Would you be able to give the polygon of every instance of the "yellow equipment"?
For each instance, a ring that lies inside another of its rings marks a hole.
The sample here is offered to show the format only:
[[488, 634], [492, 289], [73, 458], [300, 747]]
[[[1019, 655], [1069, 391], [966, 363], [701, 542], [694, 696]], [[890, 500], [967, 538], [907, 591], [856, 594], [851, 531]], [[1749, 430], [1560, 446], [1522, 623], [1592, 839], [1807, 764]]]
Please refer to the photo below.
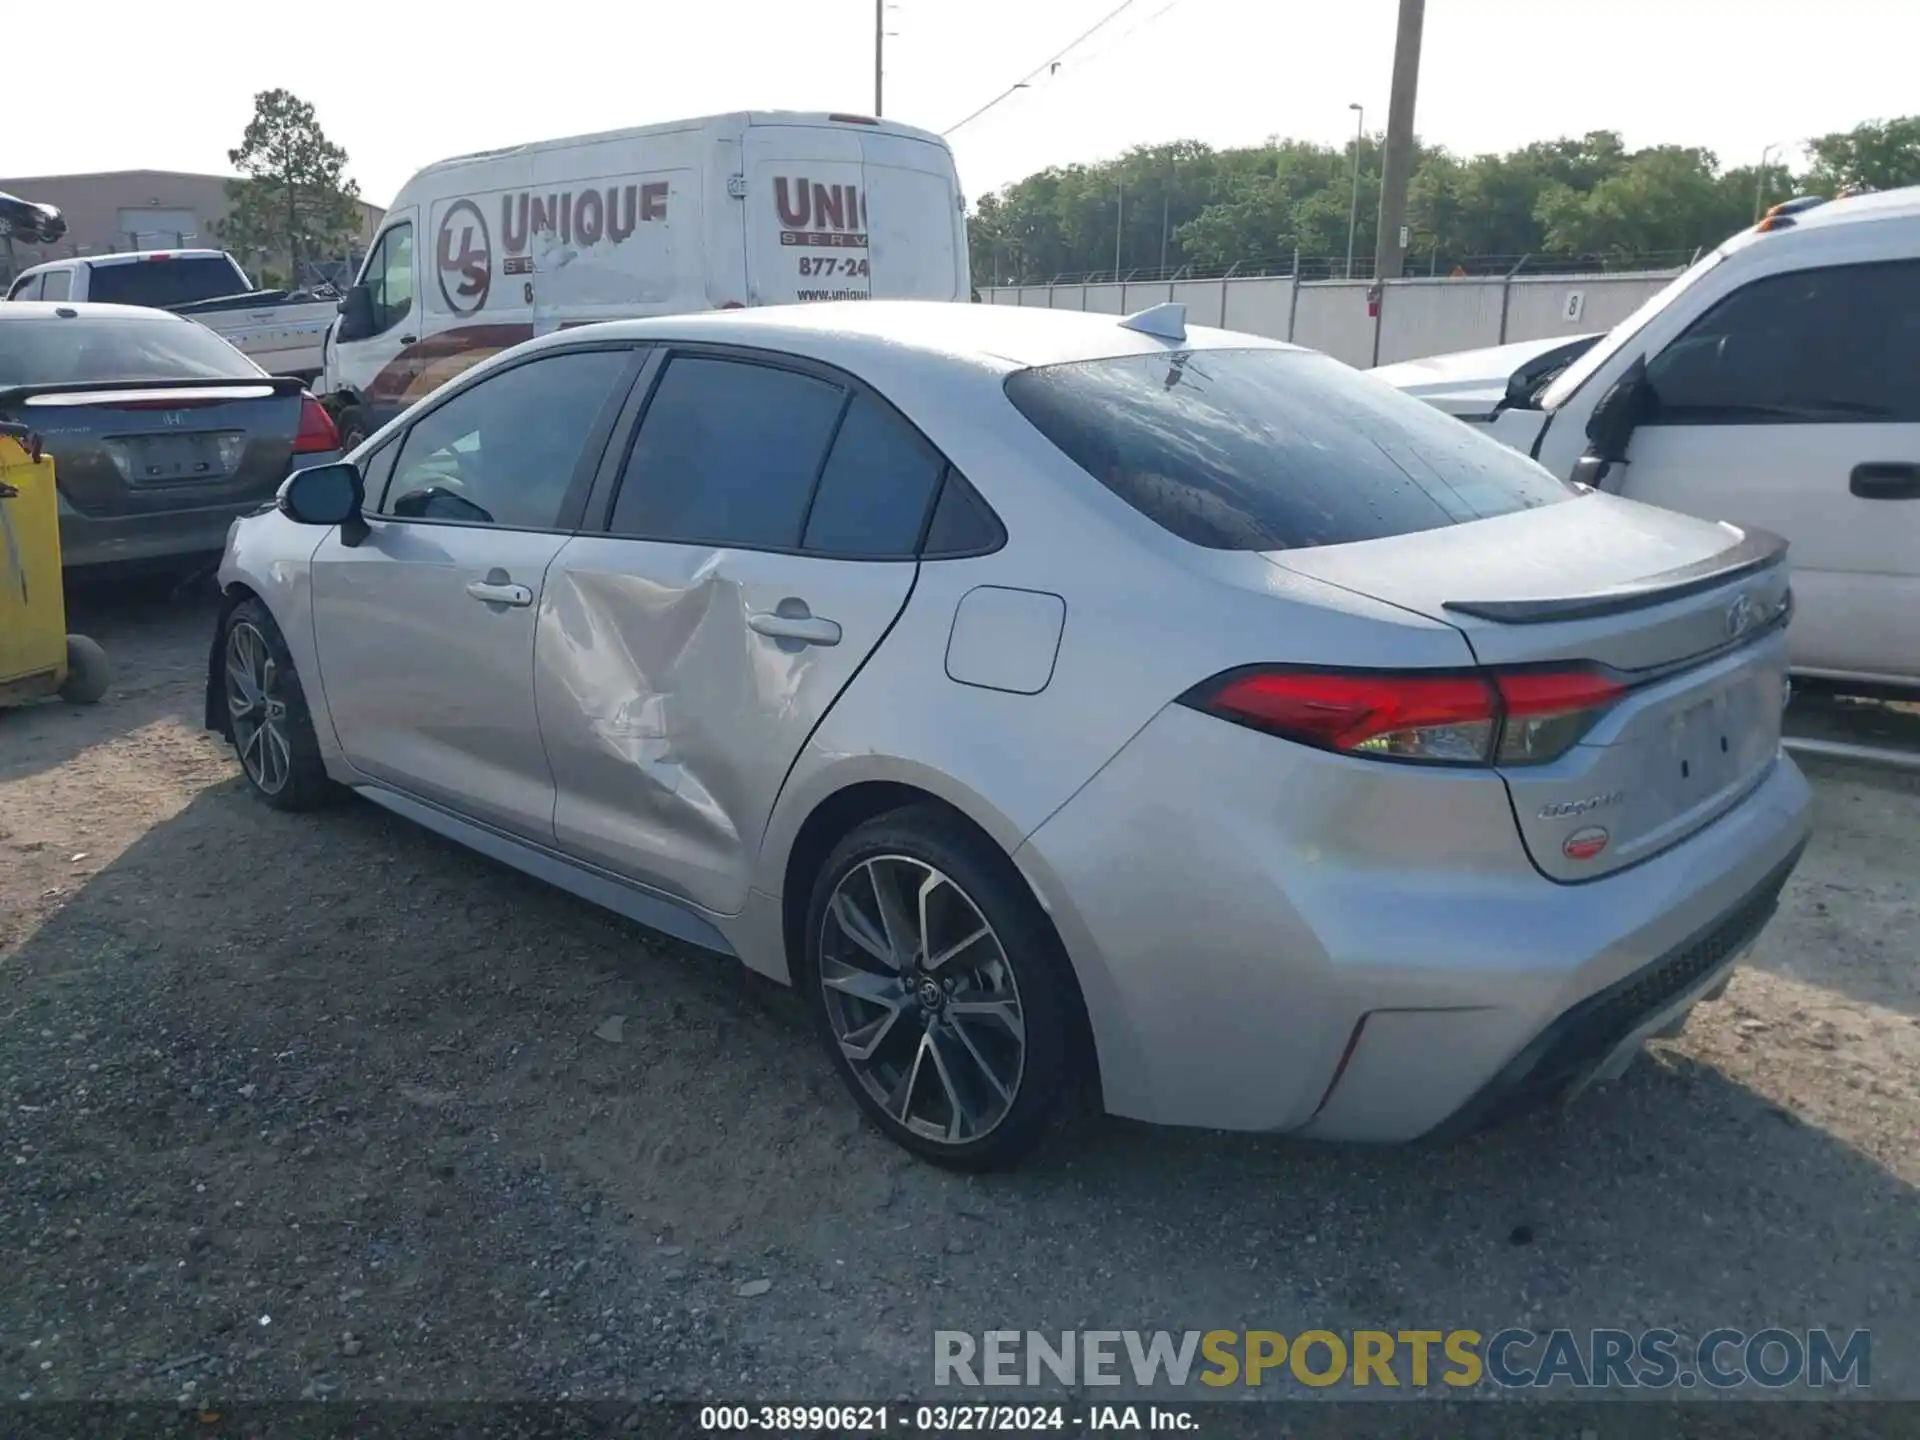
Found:
[[55, 694], [72, 703], [93, 704], [103, 696], [111, 680], [111, 668], [103, 648], [84, 636], [66, 634], [54, 461], [41, 455], [39, 440], [21, 426], [0, 422], [0, 706], [13, 705]]

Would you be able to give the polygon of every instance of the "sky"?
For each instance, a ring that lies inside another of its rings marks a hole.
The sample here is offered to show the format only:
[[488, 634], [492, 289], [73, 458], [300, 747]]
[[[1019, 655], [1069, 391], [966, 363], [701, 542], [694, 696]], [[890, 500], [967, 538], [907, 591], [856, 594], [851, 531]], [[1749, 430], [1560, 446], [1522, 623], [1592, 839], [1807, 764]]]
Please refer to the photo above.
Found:
[[[293, 7], [201, 0], [184, 9], [118, 0], [91, 0], [83, 63], [55, 66], [60, 103], [15, 112], [0, 132], [0, 175], [23, 176], [143, 168], [225, 173], [259, 90], [283, 86], [315, 105], [321, 128], [346, 149], [364, 197], [383, 206], [416, 168], [460, 152], [736, 109], [873, 110], [874, 0], [573, 0], [561, 3]], [[1821, 133], [1920, 110], [1920, 0], [1428, 0], [1416, 126], [1423, 140], [1469, 154], [1602, 127], [1622, 131], [1628, 144], [1702, 144], [1732, 166]], [[1047, 75], [949, 136], [970, 198], [1049, 165], [1107, 158], [1132, 145], [1184, 138], [1226, 147], [1281, 136], [1344, 145], [1362, 104], [1368, 130], [1385, 128], [1396, 0], [1136, 0]], [[1064, 48], [1120, 0], [888, 0], [884, 114], [942, 132]], [[172, 15], [192, 16], [176, 39], [163, 32]]]

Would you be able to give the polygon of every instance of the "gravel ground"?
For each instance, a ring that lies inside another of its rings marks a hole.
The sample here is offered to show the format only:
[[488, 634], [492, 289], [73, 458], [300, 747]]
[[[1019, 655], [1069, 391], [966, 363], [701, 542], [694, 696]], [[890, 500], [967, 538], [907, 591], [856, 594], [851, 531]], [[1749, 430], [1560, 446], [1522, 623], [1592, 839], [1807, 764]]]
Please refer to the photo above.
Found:
[[1920, 1398], [1920, 866], [1920, 782], [1856, 769], [1816, 768], [1820, 830], [1775, 922], [1723, 1001], [1578, 1108], [1447, 1149], [1367, 1150], [1099, 1123], [1016, 1176], [970, 1181], [914, 1164], [862, 1126], [785, 992], [467, 854], [359, 802], [320, 816], [280, 817], [248, 798], [227, 755], [197, 728], [208, 606], [138, 594], [76, 617], [115, 653], [121, 681], [103, 706], [0, 712], [0, 1398], [706, 1396], [870, 1400], [929, 1395], [933, 1329], [1626, 1327], [1872, 1327], [1874, 1391]]

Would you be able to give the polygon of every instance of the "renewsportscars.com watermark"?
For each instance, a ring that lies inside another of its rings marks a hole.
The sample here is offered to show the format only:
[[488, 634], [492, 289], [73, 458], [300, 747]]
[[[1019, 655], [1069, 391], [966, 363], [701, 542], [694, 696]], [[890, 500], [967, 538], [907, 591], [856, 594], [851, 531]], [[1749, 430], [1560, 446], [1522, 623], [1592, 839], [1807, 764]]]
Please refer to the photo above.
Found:
[[1500, 1388], [1505, 1390], [1732, 1389], [1868, 1389], [1871, 1384], [1871, 1331], [1773, 1328], [1750, 1332], [1729, 1328], [1712, 1330], [1690, 1346], [1672, 1329], [1502, 1330], [1487, 1336], [1476, 1330], [1308, 1330], [1292, 1334], [1266, 1330], [1148, 1331], [1135, 1330], [934, 1332], [934, 1384], [945, 1387], [1075, 1385], [1181, 1389], [1194, 1381], [1209, 1387], [1303, 1386]]

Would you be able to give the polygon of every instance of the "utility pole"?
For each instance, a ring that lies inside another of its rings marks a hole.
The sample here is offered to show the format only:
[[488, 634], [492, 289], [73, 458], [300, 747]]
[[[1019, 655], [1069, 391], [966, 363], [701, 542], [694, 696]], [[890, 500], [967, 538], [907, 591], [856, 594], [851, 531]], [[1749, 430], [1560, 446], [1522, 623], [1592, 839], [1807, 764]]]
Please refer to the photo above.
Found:
[[1382, 175], [1381, 201], [1375, 263], [1375, 282], [1400, 277], [1406, 252], [1399, 239], [1405, 219], [1413, 149], [1415, 107], [1425, 0], [1400, 0]]
[[1160, 278], [1166, 278], [1170, 212], [1170, 186], [1163, 191], [1163, 215], [1160, 244], [1160, 258], [1159, 262]]
[[1352, 280], [1359, 191], [1359, 174], [1360, 152], [1364, 128], [1364, 107], [1357, 103], [1350, 103], [1349, 108], [1356, 113], [1356, 128], [1352, 162], [1352, 180], [1345, 278]]
[[1124, 230], [1124, 182], [1117, 183], [1115, 256], [1114, 275], [1115, 282], [1120, 281], [1120, 270], [1122, 255], [1122, 241]]
[[876, 119], [883, 116], [883, 94], [885, 19], [886, 0], [875, 0], [874, 69], [874, 95], [873, 113]]

